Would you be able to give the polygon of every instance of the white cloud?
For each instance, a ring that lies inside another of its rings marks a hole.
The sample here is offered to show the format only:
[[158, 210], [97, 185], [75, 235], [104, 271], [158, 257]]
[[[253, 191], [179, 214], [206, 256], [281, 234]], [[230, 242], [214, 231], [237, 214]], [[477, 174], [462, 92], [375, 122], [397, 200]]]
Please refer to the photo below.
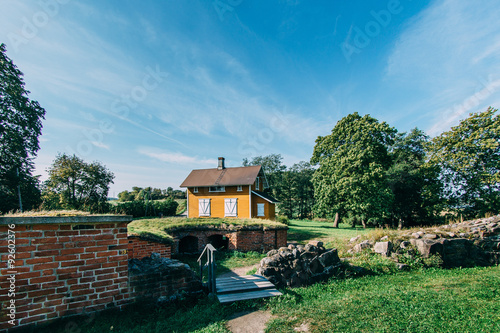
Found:
[[138, 149], [138, 153], [167, 163], [190, 165], [206, 165], [217, 166], [217, 159], [206, 159], [190, 156], [185, 155], [181, 153], [173, 152], [167, 152], [154, 149], [143, 148]]
[[398, 38], [389, 57], [386, 72], [386, 80], [399, 87], [404, 87], [405, 91], [412, 91], [428, 98], [415, 102], [415, 118], [428, 119], [428, 134], [433, 135], [448, 130], [471, 112], [483, 111], [493, 103], [500, 79], [500, 36], [498, 32], [498, 18], [500, 14], [500, 8], [497, 1], [492, 0], [476, 2], [451, 0], [439, 0], [434, 2], [410, 22]]

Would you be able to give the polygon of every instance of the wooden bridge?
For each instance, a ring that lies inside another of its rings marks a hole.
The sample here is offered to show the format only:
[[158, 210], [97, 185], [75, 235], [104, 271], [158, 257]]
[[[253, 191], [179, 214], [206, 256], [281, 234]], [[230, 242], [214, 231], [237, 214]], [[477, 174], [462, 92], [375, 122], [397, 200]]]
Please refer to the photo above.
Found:
[[[215, 278], [215, 261], [214, 252], [217, 250], [209, 243], [205, 248], [198, 260], [200, 264], [200, 277], [203, 278], [203, 269], [208, 268], [208, 288], [211, 293], [216, 294], [221, 303], [227, 303], [237, 301], [270, 297], [282, 295], [271, 282], [262, 276], [258, 275], [236, 276], [221, 278]], [[207, 254], [207, 263], [204, 265], [202, 264], [205, 253]]]
[[221, 303], [225, 303], [237, 301], [253, 299], [270, 297], [282, 295], [282, 293], [276, 289], [276, 287], [264, 277], [259, 275], [250, 275], [246, 276], [240, 276], [221, 278], [216, 279], [216, 295]]

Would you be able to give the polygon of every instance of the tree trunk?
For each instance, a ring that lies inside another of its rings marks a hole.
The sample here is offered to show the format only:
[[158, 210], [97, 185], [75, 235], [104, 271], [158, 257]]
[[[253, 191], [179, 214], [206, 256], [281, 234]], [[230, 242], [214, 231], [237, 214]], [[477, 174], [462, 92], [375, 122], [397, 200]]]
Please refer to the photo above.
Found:
[[402, 219], [399, 219], [398, 226], [398, 230], [402, 230], [403, 226], [403, 222]]
[[361, 223], [364, 229], [366, 229], [366, 224], [364, 219], [361, 219]]
[[334, 228], [338, 228], [339, 222], [340, 224], [340, 218], [341, 220], [339, 213], [337, 212], [336, 211], [335, 218], [333, 225]]

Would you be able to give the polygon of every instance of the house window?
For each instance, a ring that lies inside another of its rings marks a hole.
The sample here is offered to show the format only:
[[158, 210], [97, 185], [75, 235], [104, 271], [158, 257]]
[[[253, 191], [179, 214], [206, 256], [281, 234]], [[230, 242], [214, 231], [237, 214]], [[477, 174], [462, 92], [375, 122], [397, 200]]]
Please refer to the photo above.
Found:
[[260, 190], [259, 177], [256, 178], [255, 186], [256, 190]]
[[258, 217], [262, 217], [265, 216], [264, 203], [257, 203], [257, 215]]
[[238, 186], [237, 187], [237, 191], [242, 191], [242, 186], [240, 185]]
[[224, 204], [225, 210], [225, 217], [237, 217], [237, 199], [235, 198], [225, 198], [227, 199], [224, 199], [225, 206]]
[[193, 189], [193, 193], [198, 193], [198, 187], [194, 187]]
[[210, 199], [199, 199], [199, 216], [207, 216], [207, 217], [211, 216], [210, 203]]
[[209, 188], [209, 192], [225, 192], [225, 187], [223, 186], [212, 186]]

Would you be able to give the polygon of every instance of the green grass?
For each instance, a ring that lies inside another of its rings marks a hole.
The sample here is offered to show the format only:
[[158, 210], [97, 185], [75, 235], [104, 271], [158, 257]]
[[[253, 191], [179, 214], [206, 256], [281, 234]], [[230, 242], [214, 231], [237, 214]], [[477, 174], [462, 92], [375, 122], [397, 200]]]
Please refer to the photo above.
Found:
[[350, 238], [360, 235], [365, 235], [376, 229], [373, 228], [368, 228], [364, 229], [361, 227], [353, 228], [346, 224], [340, 224], [338, 228], [334, 228], [332, 222], [322, 222], [306, 220], [291, 220], [289, 225], [288, 236], [288, 242], [295, 242], [299, 244], [305, 244], [310, 240], [316, 240], [323, 241], [326, 248], [337, 248], [341, 256], [345, 255], [348, 249], [349, 249], [348, 242]]
[[329, 282], [308, 287], [283, 290], [284, 296], [264, 300], [248, 301], [224, 306], [206, 297], [196, 300], [191, 299], [156, 308], [140, 306], [131, 307], [119, 313], [98, 314], [94, 317], [67, 320], [57, 325], [36, 331], [43, 333], [49, 332], [60, 333], [67, 332], [69, 327], [76, 327], [81, 332], [118, 332], [122, 333], [145, 332], [230, 332], [224, 327], [228, 317], [237, 312], [256, 309], [270, 310], [275, 318], [269, 322], [267, 331], [272, 333], [294, 332], [294, 328], [307, 323], [310, 332], [500, 332], [500, 267], [443, 270], [435, 269], [389, 275], [373, 276]]
[[[216, 271], [216, 275], [227, 273], [236, 268], [252, 266], [260, 262], [261, 259], [265, 257], [265, 255], [257, 252], [252, 251], [248, 252], [230, 251], [217, 251], [216, 254], [216, 262], [217, 266]], [[197, 261], [198, 256], [186, 255], [180, 255], [175, 258], [187, 264], [191, 267], [191, 269], [198, 273], [199, 271], [199, 265]]]
[[500, 332], [500, 267], [442, 270], [434, 269], [415, 272], [344, 280], [286, 291], [284, 296], [270, 300], [268, 306], [277, 318], [268, 325], [268, 332], [292, 332], [294, 327], [307, 323], [311, 332]]
[[187, 199], [175, 199], [175, 200], [178, 204], [177, 211], [176, 209], [176, 214], [179, 215], [185, 212], [187, 208]]
[[129, 235], [137, 235], [142, 237], [161, 241], [167, 243], [171, 243], [173, 239], [169, 232], [187, 229], [200, 229], [204, 230], [214, 228], [220, 228], [231, 231], [250, 229], [271, 228], [286, 228], [286, 225], [274, 221], [259, 219], [242, 219], [220, 218], [196, 218], [174, 217], [167, 217], [169, 218], [137, 219], [128, 224], [128, 231]]

